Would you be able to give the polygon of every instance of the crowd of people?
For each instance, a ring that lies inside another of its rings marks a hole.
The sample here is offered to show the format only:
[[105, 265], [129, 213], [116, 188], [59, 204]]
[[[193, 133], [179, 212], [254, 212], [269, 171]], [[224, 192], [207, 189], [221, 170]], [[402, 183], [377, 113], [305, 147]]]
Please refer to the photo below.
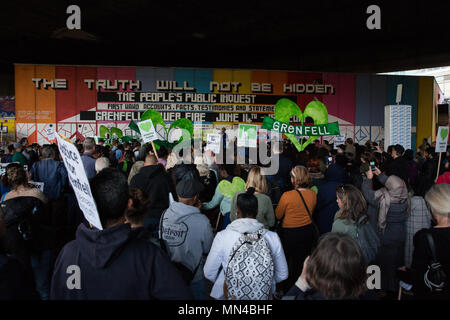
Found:
[[[426, 139], [415, 153], [398, 145], [390, 146], [384, 151], [383, 145], [370, 141], [361, 146], [349, 138], [343, 146], [316, 141], [299, 152], [289, 140], [268, 147], [279, 157], [279, 168], [275, 174], [266, 174], [267, 165], [236, 161], [241, 154], [248, 161], [249, 149], [235, 152], [233, 161], [221, 162], [222, 157], [204, 149], [206, 144], [193, 142], [191, 148], [202, 148], [201, 157], [185, 154], [161, 146], [155, 151], [151, 144], [113, 140], [110, 144], [89, 137], [76, 142], [104, 230], [95, 229], [84, 217], [69, 181], [67, 172], [56, 144], [29, 144], [26, 138], [8, 146], [1, 155], [1, 163], [8, 163], [1, 179], [0, 248], [0, 299], [165, 299], [188, 300], [222, 299], [241, 300], [279, 299], [317, 300], [322, 299], [388, 299], [396, 297], [402, 284], [413, 285], [409, 291], [412, 298], [450, 299], [450, 290], [444, 275], [450, 275], [450, 159], [448, 150], [440, 159]], [[368, 289], [368, 265], [378, 265], [381, 272], [380, 288]], [[227, 136], [223, 130], [222, 153], [226, 153]]]

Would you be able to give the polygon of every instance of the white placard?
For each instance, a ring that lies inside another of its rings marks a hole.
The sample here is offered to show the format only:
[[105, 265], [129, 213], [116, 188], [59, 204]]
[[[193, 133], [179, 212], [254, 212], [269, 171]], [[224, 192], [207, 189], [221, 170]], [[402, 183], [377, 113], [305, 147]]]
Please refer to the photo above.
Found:
[[248, 147], [255, 148], [257, 145], [257, 135], [258, 127], [257, 125], [245, 124], [239, 124], [238, 133], [237, 146], [240, 147]]
[[56, 138], [55, 133], [53, 127], [49, 127], [45, 129], [46, 131], [47, 136], [48, 140], [52, 141], [53, 140]]
[[43, 182], [39, 182], [29, 181], [29, 183], [35, 186], [42, 192], [44, 192], [44, 184]]
[[436, 146], [435, 151], [437, 153], [445, 152], [447, 151], [447, 147], [449, 132], [449, 127], [447, 126], [440, 126], [438, 130], [436, 142]]
[[147, 119], [149, 120], [142, 121], [138, 123], [138, 126], [144, 143], [150, 142], [158, 139], [158, 137], [151, 119]]
[[69, 180], [77, 198], [79, 206], [88, 222], [89, 222], [99, 230], [103, 230], [95, 202], [92, 195], [89, 182], [87, 178], [81, 157], [75, 145], [65, 140], [57, 133], [56, 136], [59, 150], [67, 171]]
[[207, 134], [207, 144], [205, 148], [205, 150], [210, 150], [216, 154], [218, 154], [220, 153], [221, 135], [222, 134]]
[[339, 145], [345, 145], [346, 138], [346, 134], [341, 134], [343, 135], [335, 135], [334, 140], [334, 149], [337, 149]]

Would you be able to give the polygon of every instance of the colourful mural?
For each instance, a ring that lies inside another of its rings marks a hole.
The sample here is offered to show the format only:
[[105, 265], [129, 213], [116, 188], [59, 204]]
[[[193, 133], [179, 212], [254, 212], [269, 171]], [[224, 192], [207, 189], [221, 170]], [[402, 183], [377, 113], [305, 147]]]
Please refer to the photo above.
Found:
[[[275, 105], [282, 97], [294, 102], [303, 110], [313, 100], [321, 101], [328, 108], [328, 122], [338, 122], [340, 133], [354, 138], [356, 142], [363, 143], [369, 139], [379, 141], [384, 137], [384, 105], [395, 104], [395, 93], [398, 83], [403, 83], [403, 95], [402, 104], [412, 104], [413, 147], [415, 145], [418, 108], [432, 113], [428, 104], [433, 105], [433, 92], [429, 93], [430, 99], [420, 97], [420, 90], [434, 90], [427, 87], [420, 87], [418, 79], [427, 77], [362, 75], [231, 69], [202, 69], [135, 67], [103, 67], [32, 65], [15, 65], [16, 119], [17, 137], [27, 136], [30, 142], [46, 143], [45, 128], [50, 125], [56, 126], [58, 132], [71, 139], [99, 135], [100, 126], [120, 128], [126, 136], [137, 134], [127, 126], [132, 121], [139, 121], [143, 113], [149, 109], [161, 112], [166, 128], [156, 129], [162, 135], [177, 120], [185, 118], [192, 121], [195, 132], [199, 129], [206, 130], [223, 126], [236, 127], [240, 123], [251, 123], [261, 125], [265, 116], [274, 116]], [[290, 122], [294, 124], [300, 120], [293, 117]], [[322, 138], [333, 140], [332, 136]]]

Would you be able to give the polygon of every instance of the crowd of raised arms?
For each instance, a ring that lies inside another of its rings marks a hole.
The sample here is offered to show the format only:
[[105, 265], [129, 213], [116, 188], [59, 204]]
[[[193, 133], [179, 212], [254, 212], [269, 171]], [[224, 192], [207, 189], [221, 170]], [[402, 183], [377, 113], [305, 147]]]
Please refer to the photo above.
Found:
[[[426, 139], [414, 152], [396, 144], [387, 148], [370, 141], [361, 146], [349, 138], [344, 145], [334, 146], [326, 141], [311, 143], [300, 153], [288, 139], [272, 148], [279, 160], [279, 170], [274, 174], [266, 174], [268, 166], [254, 161], [249, 165], [249, 148], [235, 151], [234, 162], [219, 163], [222, 158], [210, 151], [194, 158], [194, 153], [183, 154], [160, 146], [155, 154], [152, 144], [142, 144], [137, 140], [121, 143], [114, 139], [109, 146], [101, 138], [97, 145], [92, 137], [76, 141], [103, 229], [99, 230], [86, 221], [80, 209], [57, 145], [30, 144], [26, 138], [7, 146], [1, 153], [2, 170], [0, 228], [0, 299], [42, 299], [69, 300], [73, 299], [244, 300], [286, 299], [308, 300], [331, 299], [396, 299], [400, 288], [409, 299], [449, 299], [450, 249], [450, 152], [438, 155]], [[221, 153], [225, 154], [227, 139], [223, 131]], [[248, 161], [236, 161], [240, 157]]]

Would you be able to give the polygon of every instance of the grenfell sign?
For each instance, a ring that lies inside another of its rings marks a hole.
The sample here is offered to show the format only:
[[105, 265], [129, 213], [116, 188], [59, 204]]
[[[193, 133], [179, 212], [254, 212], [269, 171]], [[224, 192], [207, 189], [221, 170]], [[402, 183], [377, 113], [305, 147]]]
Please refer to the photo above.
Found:
[[[275, 107], [275, 119], [268, 117], [264, 117], [262, 128], [285, 134], [292, 142], [296, 147], [298, 151], [304, 150], [306, 146], [316, 139], [321, 136], [339, 135], [340, 134], [338, 122], [328, 123], [328, 112], [324, 104], [319, 101], [311, 101], [302, 112], [296, 103], [288, 99], [283, 98], [278, 101]], [[301, 120], [301, 125], [292, 125], [288, 123], [291, 116], [296, 116]], [[296, 136], [309, 136], [308, 140], [301, 145]], [[303, 125], [304, 120], [309, 117], [314, 121], [314, 125]]]

